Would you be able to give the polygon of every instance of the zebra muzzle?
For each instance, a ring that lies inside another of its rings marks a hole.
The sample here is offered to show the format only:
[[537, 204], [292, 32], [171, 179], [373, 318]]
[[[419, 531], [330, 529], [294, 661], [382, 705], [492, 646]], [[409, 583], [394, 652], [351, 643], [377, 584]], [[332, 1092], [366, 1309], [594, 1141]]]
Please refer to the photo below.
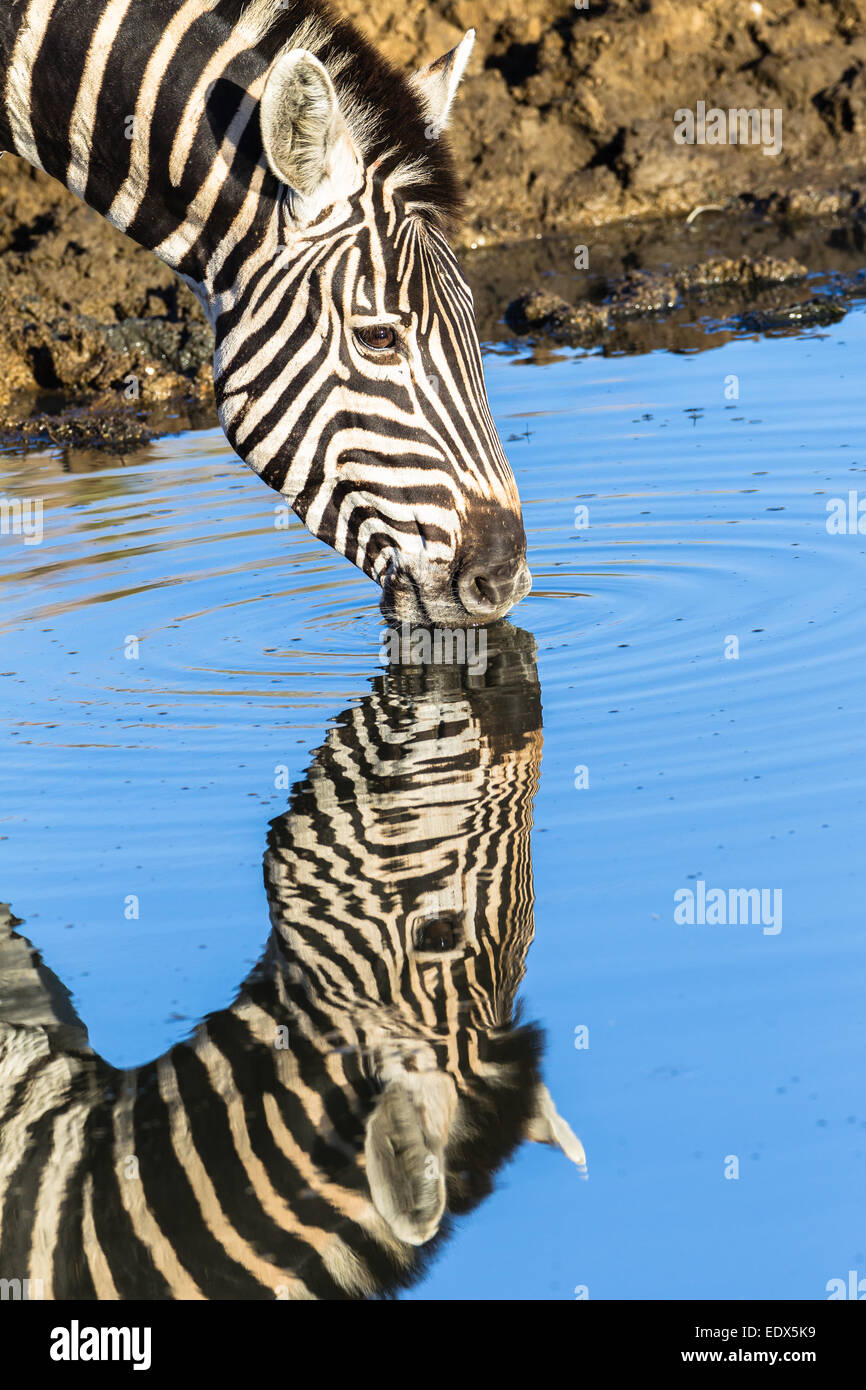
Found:
[[382, 611], [390, 621], [458, 628], [492, 624], [504, 616], [531, 590], [531, 577], [526, 561], [526, 539], [520, 515], [500, 505], [482, 504], [482, 509], [472, 508], [464, 522], [454, 556], [431, 559], [425, 553], [391, 554], [379, 580], [383, 589]]
[[526, 561], [526, 540], [522, 522], [513, 512], [486, 512], [472, 528], [477, 539], [464, 546], [455, 571], [454, 592], [462, 608], [473, 623], [489, 623], [501, 618], [531, 590], [531, 577]]
[[395, 564], [389, 567], [382, 581], [383, 594], [382, 603], [383, 614], [392, 622], [459, 628], [489, 625], [504, 617], [531, 590], [531, 578], [524, 556], [491, 564], [475, 557], [451, 572], [444, 566], [427, 566], [421, 572]]

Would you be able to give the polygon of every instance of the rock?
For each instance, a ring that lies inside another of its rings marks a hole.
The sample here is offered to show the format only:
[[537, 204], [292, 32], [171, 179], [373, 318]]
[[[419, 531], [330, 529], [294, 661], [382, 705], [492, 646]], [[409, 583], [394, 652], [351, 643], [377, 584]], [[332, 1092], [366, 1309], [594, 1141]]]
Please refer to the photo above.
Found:
[[[835, 287], [835, 296], [823, 295], [789, 304], [772, 299], [773, 290], [805, 278], [807, 267], [794, 260], [764, 256], [756, 258], [745, 256], [728, 258], [719, 256], [676, 270], [636, 270], [612, 279], [603, 302], [585, 301], [572, 306], [560, 296], [540, 289], [526, 290], [508, 305], [504, 319], [514, 332], [537, 341], [548, 340], [561, 345], [587, 347], [597, 345], [629, 321], [675, 310], [696, 297], [707, 304], [715, 328], [757, 331], [825, 324], [837, 321], [847, 311], [841, 292], [855, 288], [853, 280], [841, 280]], [[739, 310], [737, 304], [769, 289], [771, 302]]]
[[861, 139], [866, 131], [866, 66], [861, 62], [851, 64], [836, 82], [816, 94], [814, 101], [833, 138], [844, 142], [846, 136], [855, 136]]
[[821, 296], [790, 305], [767, 309], [751, 310], [736, 316], [736, 323], [743, 330], [763, 333], [777, 329], [828, 326], [841, 320], [847, 311], [847, 305], [839, 300]]
[[583, 345], [597, 341], [611, 324], [611, 311], [607, 306], [588, 303], [573, 307], [560, 297], [537, 290], [526, 292], [510, 303], [505, 312], [506, 321], [516, 333], [547, 337], [558, 343], [570, 345]]

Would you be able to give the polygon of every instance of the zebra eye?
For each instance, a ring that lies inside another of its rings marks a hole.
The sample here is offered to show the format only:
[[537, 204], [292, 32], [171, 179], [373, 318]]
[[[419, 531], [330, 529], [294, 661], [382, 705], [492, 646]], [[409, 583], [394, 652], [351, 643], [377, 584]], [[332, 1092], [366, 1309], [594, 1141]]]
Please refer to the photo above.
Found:
[[391, 325], [374, 325], [370, 327], [355, 330], [357, 338], [367, 347], [377, 351], [385, 351], [395, 348], [397, 341], [397, 333]]
[[454, 916], [446, 914], [426, 921], [417, 927], [414, 934], [416, 950], [431, 953], [444, 953], [453, 951], [459, 943], [459, 924]]

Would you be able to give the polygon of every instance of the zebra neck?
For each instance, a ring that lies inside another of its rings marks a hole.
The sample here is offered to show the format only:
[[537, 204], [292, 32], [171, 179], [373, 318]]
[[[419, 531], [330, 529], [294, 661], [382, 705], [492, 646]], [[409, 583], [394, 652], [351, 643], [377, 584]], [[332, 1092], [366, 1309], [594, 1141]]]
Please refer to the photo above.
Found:
[[231, 0], [109, 0], [15, 0], [0, 21], [0, 144], [59, 180], [124, 233], [159, 256], [195, 288], [215, 283], [247, 235], [258, 245], [275, 216], [275, 183], [263, 156], [256, 112], [270, 57], [259, 45], [261, 0], [244, 10]]

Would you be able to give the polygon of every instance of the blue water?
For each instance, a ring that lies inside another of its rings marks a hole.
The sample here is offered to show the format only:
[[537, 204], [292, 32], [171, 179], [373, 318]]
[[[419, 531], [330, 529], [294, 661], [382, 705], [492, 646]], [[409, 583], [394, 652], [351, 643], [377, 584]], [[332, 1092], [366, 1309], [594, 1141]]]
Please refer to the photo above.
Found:
[[[590, 1169], [585, 1183], [562, 1155], [527, 1143], [407, 1298], [545, 1298], [826, 1298], [827, 1280], [866, 1270], [866, 1135], [863, 893], [866, 637], [864, 536], [827, 532], [827, 501], [866, 491], [866, 313], [854, 310], [835, 328], [806, 336], [738, 340], [712, 352], [611, 358], [564, 351], [542, 361], [500, 350], [485, 360], [491, 400], [523, 497], [535, 589], [512, 616], [537, 639], [545, 744], [532, 834], [537, 926], [522, 992], [525, 1015], [546, 1028], [545, 1076], [559, 1108], [583, 1140]], [[276, 497], [245, 471], [216, 430], [165, 439], [121, 462], [43, 454], [0, 454], [0, 497], [45, 499], [43, 543], [0, 536], [0, 695], [3, 723], [0, 889], [51, 968], [69, 986], [94, 1048], [118, 1066], [146, 1062], [183, 1037], [203, 1014], [230, 1003], [269, 932], [261, 865], [268, 821], [287, 805], [274, 769], [302, 778], [331, 721], [366, 693], [379, 665], [380, 616], [372, 584], [300, 527], [274, 528]], [[674, 893], [706, 887], [780, 890], [777, 925], [685, 925], [674, 921]], [[129, 894], [139, 898], [139, 919], [124, 917]]]

